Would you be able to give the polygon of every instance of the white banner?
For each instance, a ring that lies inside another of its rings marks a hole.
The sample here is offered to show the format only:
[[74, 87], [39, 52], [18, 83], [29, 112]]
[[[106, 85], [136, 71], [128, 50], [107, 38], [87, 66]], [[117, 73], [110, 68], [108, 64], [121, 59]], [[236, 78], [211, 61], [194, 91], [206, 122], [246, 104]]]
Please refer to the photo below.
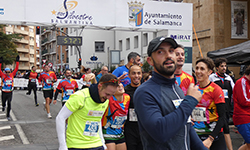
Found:
[[[20, 78], [14, 78], [14, 87], [22, 87], [23, 88], [28, 86], [28, 82], [29, 80], [28, 79]], [[59, 83], [62, 79], [58, 79], [57, 82], [54, 83], [54, 89], [56, 89]], [[82, 85], [81, 81], [80, 83], [79, 81], [81, 80], [76, 80], [76, 81], [78, 85], [79, 89], [81, 89]], [[43, 86], [41, 85], [39, 85], [38, 80], [36, 80], [36, 83], [38, 88], [41, 87]], [[2, 81], [0, 77], [0, 83], [1, 85], [1, 81]]]
[[192, 10], [193, 8], [191, 3], [160, 2], [148, 0], [133, 1], [129, 0], [89, 0], [40, 0], [1, 0], [0, 24], [20, 24], [26, 23], [32, 25], [40, 25], [49, 26], [54, 25], [66, 27], [73, 26], [89, 26], [94, 27], [98, 26], [105, 27], [140, 28], [157, 29], [192, 30]]

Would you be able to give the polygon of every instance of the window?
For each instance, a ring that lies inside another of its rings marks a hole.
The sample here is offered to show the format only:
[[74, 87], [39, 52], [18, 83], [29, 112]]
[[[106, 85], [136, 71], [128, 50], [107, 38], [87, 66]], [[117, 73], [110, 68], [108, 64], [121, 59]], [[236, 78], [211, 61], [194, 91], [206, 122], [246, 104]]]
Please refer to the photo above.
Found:
[[95, 52], [104, 52], [104, 42], [95, 42]]
[[34, 46], [30, 46], [31, 49], [34, 49]]
[[22, 48], [25, 48], [25, 45], [22, 45]]
[[32, 37], [30, 37], [30, 40], [34, 40], [34, 38]]
[[143, 45], [144, 47], [148, 45], [148, 35], [149, 34], [145, 33], [143, 35]]
[[130, 48], [130, 38], [126, 38], [126, 50], [129, 50]]
[[29, 56], [32, 58], [34, 58], [34, 55], [32, 54]]
[[123, 51], [122, 50], [122, 40], [119, 40], [119, 50]]
[[29, 28], [29, 32], [32, 32], [33, 34], [34, 30], [33, 28]]
[[138, 48], [139, 43], [138, 40], [138, 36], [135, 36], [134, 39], [134, 48]]
[[20, 27], [22, 28], [20, 29], [24, 31], [26, 29], [24, 27]]

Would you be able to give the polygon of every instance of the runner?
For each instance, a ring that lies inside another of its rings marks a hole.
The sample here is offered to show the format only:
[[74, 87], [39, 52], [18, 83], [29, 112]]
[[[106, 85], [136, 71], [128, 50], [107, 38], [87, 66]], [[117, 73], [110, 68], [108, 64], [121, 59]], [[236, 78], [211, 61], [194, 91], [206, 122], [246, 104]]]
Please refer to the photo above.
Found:
[[[117, 77], [111, 74], [104, 74], [101, 78], [98, 84], [92, 84], [89, 88], [85, 88], [81, 90], [79, 90], [75, 93], [71, 95], [69, 99], [59, 112], [56, 118], [56, 128], [58, 137], [59, 145], [59, 150], [83, 150], [81, 149], [88, 150], [104, 150], [105, 145], [103, 137], [102, 132], [101, 120], [104, 113], [107, 108], [109, 103], [109, 99], [116, 91], [118, 86], [118, 82]], [[68, 123], [67, 130], [65, 130], [65, 121], [68, 117]]]
[[109, 105], [102, 119], [103, 133], [106, 145], [108, 150], [124, 150], [128, 149], [126, 147], [124, 133], [124, 124], [127, 118], [128, 109], [130, 101], [130, 95], [126, 94], [122, 83], [119, 83], [119, 88], [118, 86], [116, 93], [109, 100]]
[[225, 107], [226, 107], [225, 103], [224, 94], [220, 86], [209, 80], [209, 76], [212, 72], [214, 65], [213, 60], [209, 58], [202, 58], [196, 61], [195, 73], [199, 84], [199, 90], [202, 94], [202, 98], [192, 113], [193, 120], [195, 121], [193, 126], [205, 146], [206, 147], [211, 150], [226, 150], [226, 145], [222, 128], [226, 122], [225, 115]]
[[49, 119], [53, 119], [52, 118], [50, 111], [50, 104], [52, 101], [54, 89], [53, 87], [53, 83], [57, 81], [57, 78], [54, 72], [49, 70], [51, 69], [50, 68], [47, 63], [44, 67], [44, 71], [40, 74], [40, 76], [38, 80], [40, 86], [42, 83], [42, 87], [45, 100], [44, 105], [47, 112], [47, 116]]
[[53, 104], [56, 104], [57, 100], [58, 93], [61, 92], [62, 92], [63, 96], [62, 97], [62, 106], [64, 106], [64, 105], [69, 98], [70, 96], [71, 95], [77, 91], [78, 89], [78, 85], [76, 81], [76, 80], [71, 78], [72, 73], [71, 73], [70, 69], [66, 69], [65, 74], [65, 79], [62, 79], [59, 83], [56, 90], [54, 98]]
[[27, 91], [26, 95], [30, 95], [31, 94], [31, 90], [33, 90], [35, 103], [35, 106], [39, 106], [39, 103], [37, 103], [37, 88], [36, 79], [38, 79], [38, 74], [36, 72], [36, 67], [34, 66], [32, 66], [31, 71], [28, 72], [25, 76], [26, 79], [29, 79], [28, 86], [28, 93]]
[[[19, 58], [20, 60], [19, 54], [16, 58], [16, 66], [13, 72], [11, 74], [11, 70], [8, 68], [6, 68], [4, 69], [5, 73], [3, 73], [1, 69], [0, 70], [0, 74], [2, 82], [2, 111], [5, 111], [6, 101], [7, 103], [7, 109], [6, 116], [9, 122], [11, 120], [10, 115], [11, 106], [12, 96], [12, 92], [14, 88], [14, 84], [13, 80], [15, 75], [18, 70], [19, 64]], [[1, 68], [2, 67], [3, 57], [0, 57], [0, 68]]]

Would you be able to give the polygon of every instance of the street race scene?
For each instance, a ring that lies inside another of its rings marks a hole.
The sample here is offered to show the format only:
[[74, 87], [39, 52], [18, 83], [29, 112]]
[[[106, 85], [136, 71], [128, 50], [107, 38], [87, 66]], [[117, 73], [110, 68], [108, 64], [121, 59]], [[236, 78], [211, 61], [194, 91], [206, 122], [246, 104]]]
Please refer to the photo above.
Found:
[[250, 150], [250, 47], [249, 16], [250, 0], [243, 0], [220, 1], [192, 0], [97, 0], [93, 1], [81, 0], [7, 0], [1, 0], [0, 7], [0, 114], [0, 150]]

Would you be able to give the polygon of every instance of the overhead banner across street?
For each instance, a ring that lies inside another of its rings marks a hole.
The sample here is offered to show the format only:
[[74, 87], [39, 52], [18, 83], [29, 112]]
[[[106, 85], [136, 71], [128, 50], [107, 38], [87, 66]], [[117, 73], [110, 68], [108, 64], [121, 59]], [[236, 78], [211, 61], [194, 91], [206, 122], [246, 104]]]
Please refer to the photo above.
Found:
[[41, 1], [35, 0], [8, 0], [4, 1], [2, 0], [0, 6], [1, 11], [0, 18], [0, 24], [29, 24], [33, 25], [35, 24], [43, 26], [49, 26], [54, 25], [66, 27], [75, 26], [100, 27], [138, 28], [155, 29], [189, 30], [192, 30], [192, 4], [188, 3], [184, 3], [162, 2], [146, 0], [135, 1], [125, 0], [90, 0], [45, 0]]

